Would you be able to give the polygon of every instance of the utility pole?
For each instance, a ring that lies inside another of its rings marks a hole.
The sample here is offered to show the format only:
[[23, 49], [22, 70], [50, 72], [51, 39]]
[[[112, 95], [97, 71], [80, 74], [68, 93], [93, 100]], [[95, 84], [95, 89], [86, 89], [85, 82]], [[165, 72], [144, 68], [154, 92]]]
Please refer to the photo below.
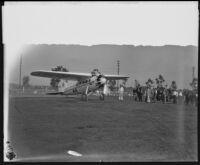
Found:
[[195, 73], [194, 75], [195, 71], [195, 67], [193, 65], [192, 70], [192, 82], [191, 83], [192, 89], [194, 89], [195, 77]]
[[119, 72], [120, 62], [121, 61], [117, 60], [117, 72], [119, 76]]
[[194, 73], [195, 71], [195, 67], [193, 65], [192, 70], [193, 70], [193, 74], [192, 77], [193, 75], [192, 79], [196, 78], [195, 77]]
[[[121, 61], [117, 60], [117, 73], [119, 76], [120, 66], [120, 62]], [[117, 80], [117, 89], [119, 89], [119, 80]]]
[[19, 77], [19, 86], [21, 89], [21, 76], [22, 64], [22, 54], [20, 57], [20, 64]]

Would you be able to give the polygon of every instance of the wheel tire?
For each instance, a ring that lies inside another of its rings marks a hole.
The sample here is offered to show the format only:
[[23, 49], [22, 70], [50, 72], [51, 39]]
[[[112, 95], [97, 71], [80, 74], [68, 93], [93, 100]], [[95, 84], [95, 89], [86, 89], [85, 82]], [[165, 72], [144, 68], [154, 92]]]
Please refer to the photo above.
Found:
[[100, 96], [100, 100], [104, 100], [104, 95], [102, 93]]

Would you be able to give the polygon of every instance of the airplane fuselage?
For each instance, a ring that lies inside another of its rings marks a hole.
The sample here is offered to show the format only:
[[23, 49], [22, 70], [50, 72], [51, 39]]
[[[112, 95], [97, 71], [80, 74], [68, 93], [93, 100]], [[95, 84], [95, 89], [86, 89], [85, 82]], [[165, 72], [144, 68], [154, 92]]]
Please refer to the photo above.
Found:
[[[84, 97], [85, 97], [87, 101], [87, 95], [88, 97], [91, 93], [97, 91], [95, 90], [99, 90], [100, 98], [100, 99], [103, 98], [104, 100], [104, 95], [108, 94], [107, 92], [108, 90], [107, 85], [108, 83], [107, 82], [111, 80], [119, 80], [124, 79], [122, 80], [127, 80], [128, 76], [120, 75], [104, 75], [99, 72], [98, 69], [94, 69], [91, 73], [85, 73], [71, 72], [51, 71], [44, 71], [42, 70], [31, 72], [31, 75], [34, 76], [58, 79], [62, 80], [58, 85], [58, 92], [48, 93], [46, 94], [53, 95], [59, 95], [57, 94], [66, 95], [74, 95], [81, 94], [83, 98]], [[69, 87], [65, 87], [69, 84], [64, 83], [67, 81], [65, 80], [74, 80], [78, 82], [76, 84]]]
[[72, 95], [83, 94], [87, 94], [91, 92], [95, 91], [101, 87], [101, 84], [97, 81], [97, 77], [92, 77], [92, 78], [81, 81], [80, 81], [75, 85], [69, 87], [64, 90], [63, 94], [66, 95]]

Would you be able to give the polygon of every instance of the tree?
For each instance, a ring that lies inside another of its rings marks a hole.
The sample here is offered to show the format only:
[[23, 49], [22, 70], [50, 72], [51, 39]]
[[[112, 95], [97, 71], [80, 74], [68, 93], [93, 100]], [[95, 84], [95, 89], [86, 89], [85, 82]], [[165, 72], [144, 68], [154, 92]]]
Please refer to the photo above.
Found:
[[57, 89], [58, 87], [58, 85], [60, 81], [60, 79], [52, 78], [50, 84], [53, 88]]
[[197, 89], [198, 87], [198, 79], [197, 78], [193, 78], [192, 83], [191, 81], [190, 85], [192, 88], [193, 89]]
[[165, 81], [162, 75], [160, 73], [159, 78], [159, 79], [162, 83], [163, 82]]
[[128, 79], [127, 78], [123, 80], [122, 81], [123, 86], [125, 86]]
[[28, 87], [29, 85], [30, 80], [29, 76], [24, 76], [23, 79], [23, 87]]
[[[60, 79], [56, 78], [52, 78], [50, 84], [54, 89], [58, 89], [58, 85], [60, 81]], [[50, 69], [53, 71], [57, 71], [68, 72], [69, 70], [62, 66], [58, 66], [55, 68]]]
[[138, 80], [135, 79], [135, 83], [134, 84], [135, 88], [136, 88], [140, 85], [138, 81]]

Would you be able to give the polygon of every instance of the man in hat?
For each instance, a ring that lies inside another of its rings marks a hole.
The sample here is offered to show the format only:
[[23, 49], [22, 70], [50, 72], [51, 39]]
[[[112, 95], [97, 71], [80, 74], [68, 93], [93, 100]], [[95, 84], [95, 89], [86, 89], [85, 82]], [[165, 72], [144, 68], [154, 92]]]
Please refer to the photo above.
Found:
[[120, 83], [119, 94], [119, 100], [123, 101], [124, 89], [123, 85], [121, 84]]

